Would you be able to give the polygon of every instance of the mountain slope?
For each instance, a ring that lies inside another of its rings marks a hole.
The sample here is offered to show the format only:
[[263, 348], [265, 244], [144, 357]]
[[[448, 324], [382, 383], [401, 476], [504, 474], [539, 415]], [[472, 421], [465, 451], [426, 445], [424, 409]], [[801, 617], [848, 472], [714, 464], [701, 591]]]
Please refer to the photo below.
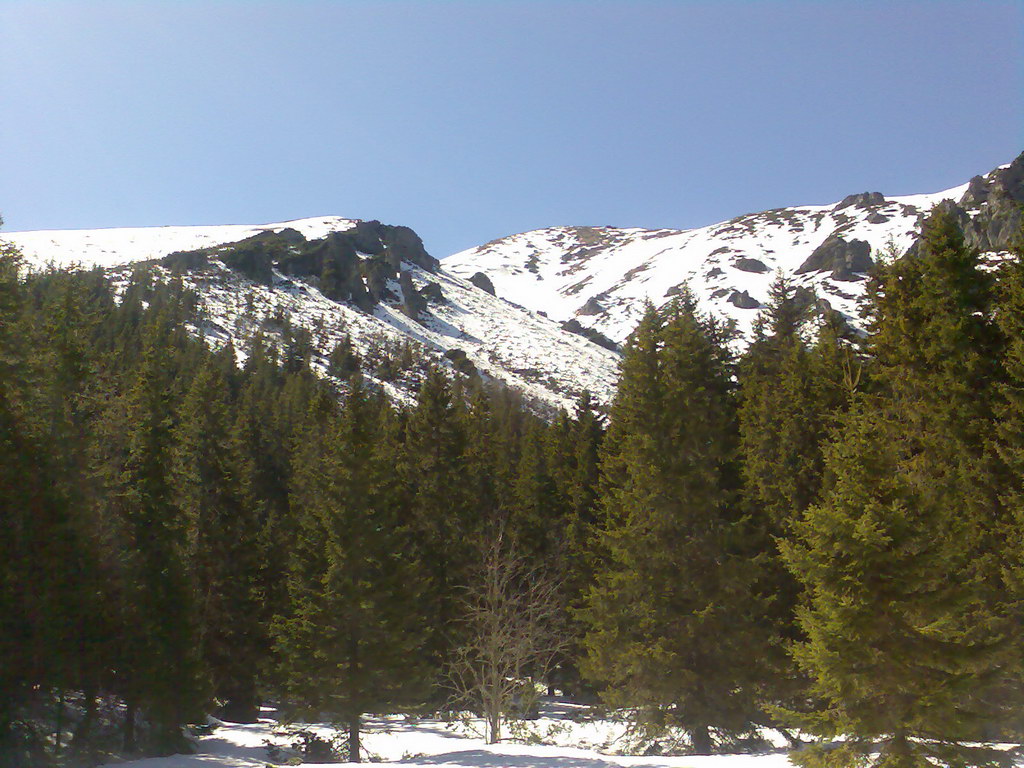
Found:
[[251, 336], [258, 331], [279, 345], [298, 333], [308, 332], [313, 366], [326, 375], [331, 351], [346, 339], [364, 374], [400, 401], [411, 400], [429, 363], [506, 382], [535, 402], [568, 409], [585, 388], [603, 403], [611, 398], [617, 373], [617, 355], [561, 328], [551, 320], [493, 296], [458, 277], [439, 270], [412, 229], [332, 217], [253, 226], [181, 227], [4, 233], [3, 239], [20, 247], [31, 265], [100, 265], [118, 285], [124, 286], [141, 263], [159, 281], [178, 276], [198, 297], [202, 318], [195, 330], [217, 348], [231, 341], [243, 358]]
[[1019, 217], [1016, 204], [1024, 200], [1024, 153], [1014, 161], [968, 183], [938, 193], [888, 198], [878, 193], [853, 194], [836, 204], [785, 208], [740, 216], [722, 223], [692, 230], [555, 227], [509, 236], [443, 259], [442, 268], [468, 279], [480, 271], [489, 278], [498, 295], [561, 321], [573, 320], [621, 342], [638, 322], [645, 300], [660, 306], [687, 283], [706, 309], [735, 320], [740, 331], [748, 333], [775, 274], [782, 271], [856, 326], [857, 301], [863, 292], [862, 278], [880, 252], [903, 253], [913, 244], [920, 217], [943, 200], [958, 211], [970, 241], [985, 250], [1004, 247]]

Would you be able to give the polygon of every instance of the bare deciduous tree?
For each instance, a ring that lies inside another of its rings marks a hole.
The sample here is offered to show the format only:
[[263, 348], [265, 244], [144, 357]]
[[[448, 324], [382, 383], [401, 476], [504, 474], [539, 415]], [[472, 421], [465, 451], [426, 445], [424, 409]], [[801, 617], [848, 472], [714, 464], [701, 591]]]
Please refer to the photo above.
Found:
[[455, 693], [455, 703], [480, 712], [484, 717], [487, 743], [500, 741], [502, 724], [524, 691], [534, 692], [535, 681], [544, 680], [559, 656], [568, 646], [559, 580], [541, 567], [527, 563], [500, 529], [482, 549], [475, 577], [460, 597], [460, 642], [455, 649], [449, 669], [449, 677]]

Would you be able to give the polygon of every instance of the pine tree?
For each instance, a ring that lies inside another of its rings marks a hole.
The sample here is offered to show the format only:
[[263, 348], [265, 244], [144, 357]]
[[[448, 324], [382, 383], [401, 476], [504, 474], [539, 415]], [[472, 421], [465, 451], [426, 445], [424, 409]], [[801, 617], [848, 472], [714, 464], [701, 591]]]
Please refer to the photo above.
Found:
[[739, 364], [739, 452], [741, 460], [742, 502], [747, 519], [745, 544], [751, 556], [759, 559], [762, 566], [757, 591], [766, 625], [771, 627], [773, 642], [767, 658], [769, 668], [760, 696], [767, 707], [783, 703], [797, 707], [804, 694], [805, 681], [798, 673], [787, 650], [788, 643], [801, 638], [794, 615], [801, 588], [780, 557], [777, 544], [791, 536], [793, 523], [818, 499], [823, 479], [822, 450], [830, 430], [849, 397], [849, 389], [842, 386], [844, 361], [851, 366], [851, 352], [844, 349], [832, 326], [822, 322], [815, 345], [807, 340], [813, 319], [811, 304], [803, 300], [788, 278], [780, 275], [773, 283], [768, 304], [757, 319], [754, 339]]
[[462, 405], [453, 399], [449, 382], [442, 372], [433, 369], [421, 387], [415, 406], [408, 415], [402, 449], [401, 471], [408, 498], [408, 522], [416, 535], [415, 554], [426, 570], [429, 587], [423, 597], [432, 638], [427, 649], [431, 664], [438, 670], [443, 666], [452, 639], [444, 633], [454, 620], [456, 593], [466, 582], [473, 542], [479, 537], [481, 523], [492, 511], [477, 508], [468, 494], [463, 459], [466, 448], [465, 420]]
[[740, 660], [756, 658], [747, 594], [753, 574], [732, 550], [737, 530], [734, 409], [729, 360], [722, 327], [697, 313], [692, 293], [686, 292], [661, 314], [650, 308], [626, 346], [621, 379], [603, 455], [601, 514], [598, 532], [598, 556], [603, 562], [587, 595], [581, 616], [589, 627], [584, 673], [605, 684], [609, 703], [644, 709], [654, 721], [686, 727], [695, 752], [706, 753], [711, 747], [709, 728], [740, 729], [750, 714], [749, 668]]
[[994, 601], [993, 534], [999, 520], [985, 472], [985, 435], [991, 428], [992, 381], [1000, 343], [990, 322], [989, 277], [978, 268], [977, 254], [966, 248], [953, 217], [939, 210], [925, 222], [919, 253], [884, 268], [876, 278], [871, 341], [876, 393], [862, 396], [844, 422], [844, 429], [826, 452], [826, 471], [832, 479], [821, 502], [811, 507], [797, 527], [796, 539], [783, 547], [786, 561], [809, 595], [799, 619], [808, 640], [797, 647], [796, 659], [813, 678], [813, 692], [823, 700], [823, 708], [805, 721], [816, 734], [850, 736], [840, 750], [813, 750], [797, 755], [806, 764], [859, 765], [878, 748], [880, 766], [928, 766], [930, 759], [982, 766], [995, 761], [992, 753], [964, 744], [986, 737], [986, 730], [1003, 722], [1011, 702], [1002, 695], [1008, 661], [1005, 618]]
[[187, 554], [191, 580], [195, 591], [196, 623], [200, 654], [211, 681], [214, 695], [226, 704], [221, 716], [232, 721], [254, 722], [258, 711], [257, 675], [265, 660], [259, 641], [261, 612], [256, 592], [259, 574], [259, 532], [258, 507], [245, 505], [237, 477], [238, 458], [231, 441], [231, 422], [229, 414], [229, 386], [222, 363], [210, 354], [196, 375], [180, 409], [174, 452], [174, 480], [176, 498], [188, 539]]
[[192, 595], [184, 560], [185, 526], [174, 502], [172, 468], [173, 432], [172, 387], [166, 378], [169, 330], [158, 321], [149, 328], [141, 367], [125, 399], [121, 418], [125, 437], [124, 459], [115, 467], [109, 491], [130, 538], [127, 588], [122, 656], [122, 693], [127, 701], [125, 748], [136, 748], [132, 725], [135, 705], [143, 707], [156, 728], [154, 748], [173, 751], [181, 747], [179, 727], [196, 714], [203, 695], [198, 675]]
[[[409, 558], [410, 531], [393, 500], [393, 444], [381, 438], [395, 433], [388, 424], [390, 409], [381, 398], [369, 396], [355, 378], [341, 414], [315, 454], [304, 452], [297, 467], [292, 509], [302, 531], [289, 579], [291, 614], [276, 625], [275, 633], [285, 686], [290, 695], [312, 709], [336, 713], [348, 727], [350, 761], [360, 761], [360, 722], [362, 714], [409, 702], [422, 694], [421, 647], [425, 640], [419, 588], [423, 577], [416, 561]], [[324, 423], [320, 415], [316, 429]]]
[[[1024, 506], [1024, 228], [1022, 228], [1010, 255], [1000, 266], [996, 307], [996, 320], [1007, 344], [1002, 363], [1004, 375], [997, 403], [997, 423], [994, 447], [1001, 464], [1000, 500], [1006, 512], [1005, 553], [1003, 559], [1010, 609], [1019, 623], [1024, 615]], [[1012, 683], [1018, 689], [1024, 679], [1024, 652], [1018, 639], [1017, 670]], [[1011, 725], [1018, 734], [1024, 726], [1019, 718]]]
[[522, 438], [521, 449], [512, 491], [513, 500], [507, 529], [518, 552], [530, 562], [545, 560], [558, 571], [564, 570], [556, 565], [564, 561], [564, 534], [567, 516], [565, 507], [558, 495], [555, 481], [549, 463], [548, 426], [539, 420], [532, 420]]

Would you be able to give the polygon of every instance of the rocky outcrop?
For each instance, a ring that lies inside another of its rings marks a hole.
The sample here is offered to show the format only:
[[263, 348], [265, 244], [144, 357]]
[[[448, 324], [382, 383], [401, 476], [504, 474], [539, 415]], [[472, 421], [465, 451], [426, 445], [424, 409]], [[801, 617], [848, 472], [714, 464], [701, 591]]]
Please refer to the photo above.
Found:
[[748, 291], [733, 291], [727, 300], [729, 302], [735, 306], [742, 309], [757, 309], [762, 306], [760, 302], [749, 295]]
[[[418, 235], [408, 227], [384, 225], [377, 221], [359, 222], [350, 229], [332, 233], [321, 239], [309, 241], [296, 229], [267, 230], [230, 245], [170, 254], [160, 261], [170, 269], [197, 269], [212, 258], [219, 259], [227, 267], [262, 285], [272, 285], [274, 269], [289, 277], [310, 278], [326, 297], [336, 301], [347, 301], [365, 311], [370, 311], [375, 304], [397, 298], [388, 286], [402, 274], [402, 263], [409, 263], [431, 272], [437, 271], [439, 262], [426, 252]], [[407, 310], [413, 317], [426, 306], [426, 299], [416, 293]]]
[[465, 351], [459, 348], [450, 348], [444, 353], [444, 357], [451, 361], [453, 368], [460, 373], [469, 377], [473, 377], [478, 375], [478, 371], [473, 361], [469, 359]]
[[763, 262], [758, 259], [754, 258], [741, 257], [733, 263], [734, 267], [742, 271], [754, 273], [764, 273], [770, 270]]
[[872, 206], [883, 205], [886, 201], [884, 195], [879, 192], [864, 192], [846, 196], [832, 209], [837, 211], [849, 207], [867, 208]]
[[605, 297], [603, 293], [590, 298], [575, 314], [587, 316], [600, 315], [608, 309], [603, 305], [602, 301]]
[[[976, 176], [969, 182], [968, 189], [957, 204], [951, 204], [950, 209], [961, 223], [967, 244], [982, 251], [1000, 251], [1009, 249], [1015, 236], [1020, 230], [1022, 219], [1021, 207], [1024, 203], [1024, 152], [1006, 167], [995, 170], [986, 177]], [[967, 211], [979, 210], [972, 218]]]
[[822, 244], [818, 246], [796, 271], [797, 275], [813, 272], [831, 271], [831, 278], [841, 281], [859, 280], [860, 274], [868, 271], [874, 264], [870, 254], [870, 245], [865, 241], [855, 239], [848, 241], [834, 232]]
[[493, 296], [496, 296], [495, 288], [492, 282], [484, 272], [477, 272], [468, 279], [470, 283]]
[[398, 270], [401, 261], [406, 261], [432, 272], [437, 270], [440, 262], [427, 253], [420, 238], [412, 229], [402, 226], [383, 225], [377, 220], [358, 222], [352, 229], [334, 234], [348, 239], [355, 250], [366, 255], [376, 255], [386, 253], [393, 266]]
[[399, 285], [401, 289], [403, 298], [403, 303], [402, 308], [406, 315], [415, 320], [419, 320], [421, 316], [427, 309], [428, 302], [426, 298], [417, 291], [412, 282], [410, 273], [406, 271], [402, 271], [399, 277]]
[[619, 352], [619, 346], [606, 336], [595, 329], [583, 326], [577, 319], [573, 318], [561, 324], [562, 329], [583, 337], [596, 344], [612, 351]]
[[439, 284], [430, 282], [424, 285], [419, 289], [420, 295], [430, 303], [438, 304], [446, 301], [444, 293]]

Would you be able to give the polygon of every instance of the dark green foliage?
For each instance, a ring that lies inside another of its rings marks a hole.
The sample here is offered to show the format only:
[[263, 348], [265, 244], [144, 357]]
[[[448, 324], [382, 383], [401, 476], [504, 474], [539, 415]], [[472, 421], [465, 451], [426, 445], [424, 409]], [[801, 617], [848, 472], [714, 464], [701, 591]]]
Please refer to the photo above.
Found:
[[358, 355], [354, 349], [350, 338], [346, 333], [331, 351], [328, 360], [328, 373], [341, 380], [345, 381], [360, 370], [361, 363]]
[[288, 586], [290, 609], [274, 628], [284, 686], [291, 698], [314, 712], [331, 711], [349, 726], [350, 760], [359, 761], [359, 723], [362, 713], [384, 711], [422, 699], [424, 674], [416, 665], [429, 635], [423, 631], [422, 600], [426, 579], [416, 560], [407, 556], [413, 545], [408, 519], [403, 519], [395, 497], [397, 483], [392, 460], [397, 435], [385, 400], [367, 395], [356, 378], [339, 416], [328, 401], [315, 400], [296, 460], [291, 507], [299, 532], [290, 567]]
[[226, 704], [225, 719], [255, 721], [258, 706], [257, 675], [266, 660], [260, 641], [262, 632], [259, 594], [260, 550], [259, 505], [246, 505], [239, 481], [240, 445], [232, 441], [229, 408], [230, 384], [212, 356], [195, 376], [180, 411], [174, 459], [174, 480], [178, 509], [187, 533], [187, 559], [194, 592], [199, 655], [208, 674], [216, 698]]
[[821, 324], [816, 345], [807, 341], [813, 319], [812, 307], [782, 275], [773, 282], [767, 307], [759, 314], [753, 342], [744, 355], [739, 370], [739, 446], [742, 480], [742, 504], [747, 517], [744, 548], [762, 564], [757, 590], [764, 621], [774, 636], [767, 658], [771, 672], [763, 682], [762, 705], [768, 708], [779, 703], [800, 707], [806, 682], [797, 672], [787, 651], [788, 643], [801, 637], [794, 613], [802, 590], [779, 556], [778, 545], [792, 535], [792, 525], [819, 496], [823, 479], [822, 446], [851, 394], [858, 366], [850, 349], [837, 337], [832, 327]]
[[439, 670], [442, 665], [450, 643], [444, 632], [453, 622], [457, 590], [464, 584], [474, 538], [479, 535], [480, 524], [491, 511], [478, 508], [468, 492], [463, 461], [467, 444], [463, 404], [453, 399], [451, 383], [440, 371], [432, 370], [422, 386], [415, 406], [406, 420], [400, 468], [409, 526], [414, 533], [415, 545], [414, 554], [424, 565], [426, 586], [422, 603], [427, 615], [427, 628], [431, 635], [427, 650], [432, 665]]
[[[1002, 562], [1007, 588], [1009, 608], [1019, 623], [1024, 615], [1024, 502], [1024, 229], [1021, 229], [1009, 258], [1000, 265], [995, 317], [1007, 345], [1003, 359], [1003, 376], [997, 408], [998, 422], [994, 442], [995, 452], [1000, 462], [1000, 500], [1005, 511], [1006, 555]], [[1024, 674], [1024, 646], [1018, 632], [1017, 643], [1018, 674]], [[1011, 725], [1015, 734], [1024, 733], [1024, 720], [1018, 717]]]
[[587, 624], [585, 674], [604, 684], [609, 703], [645, 709], [650, 723], [681, 725], [689, 731], [695, 752], [710, 750], [709, 727], [740, 730], [749, 718], [752, 668], [762, 650], [753, 627], [749, 591], [755, 575], [736, 551], [738, 528], [735, 423], [730, 364], [722, 328], [697, 313], [692, 295], [687, 292], [661, 312], [650, 308], [626, 346], [620, 384], [603, 453], [601, 510], [596, 533], [600, 562], [581, 614]]
[[[1020, 732], [1021, 642], [1015, 629], [1024, 614], [1024, 265], [1020, 249], [994, 272], [981, 270], [947, 215], [930, 219], [916, 257], [879, 268], [870, 281], [872, 334], [860, 354], [827, 322], [811, 333], [808, 296], [779, 280], [751, 347], [734, 366], [728, 330], [698, 313], [688, 291], [662, 311], [650, 309], [626, 346], [620, 388], [607, 426], [586, 394], [572, 413], [545, 420], [530, 412], [521, 395], [484, 381], [457, 349], [447, 355], [458, 372], [429, 370], [414, 406], [396, 409], [358, 379], [362, 362], [385, 378], [418, 366], [417, 347], [379, 338], [360, 360], [347, 336], [328, 355], [329, 381], [319, 381], [309, 366], [322, 361], [315, 337], [280, 313], [281, 348], [257, 335], [240, 346], [247, 362], [239, 370], [233, 345], [213, 352], [186, 329], [200, 325], [195, 298], [176, 280], [140, 267], [116, 297], [104, 274], [52, 271], [19, 280], [17, 253], [0, 245], [0, 761], [22, 765], [86, 752], [97, 737], [97, 701], [114, 696], [126, 705], [123, 737], [130, 752], [183, 749], [180, 726], [213, 710], [230, 719], [250, 719], [264, 696], [344, 720], [355, 751], [363, 713], [442, 702], [438, 674], [467, 641], [465, 596], [477, 577], [472, 563], [491, 532], [501, 530], [527, 566], [553, 576], [566, 634], [550, 686], [574, 693], [603, 685], [608, 703], [637, 710], [645, 726], [682, 725], [697, 752], [711, 748], [711, 732], [738, 731], [788, 708], [811, 733], [846, 736], [842, 747], [801, 752], [808, 766], [856, 765], [877, 746], [886, 765], [921, 766], [927, 755], [948, 764], [988, 764], [993, 753], [965, 748], [964, 742]], [[408, 232], [370, 222], [310, 244], [296, 232], [264, 233], [236, 247], [168, 256], [171, 270], [200, 268], [217, 258], [265, 283], [274, 270], [317, 278], [324, 294], [368, 308], [409, 262], [430, 270], [432, 261]], [[60, 724], [26, 716], [70, 697], [84, 702], [77, 722]], [[799, 670], [780, 653], [795, 642]]]
[[123, 608], [127, 625], [122, 652], [125, 698], [143, 706], [157, 727], [158, 749], [176, 748], [175, 728], [201, 713], [198, 664], [194, 643], [194, 608], [185, 563], [186, 528], [175, 504], [172, 475], [173, 425], [172, 387], [161, 359], [166, 331], [158, 326], [152, 329], [136, 379], [120, 404], [117, 420], [124, 430], [124, 444], [107, 481], [112, 511], [118, 516], [128, 541], [127, 586]]
[[990, 321], [989, 276], [977, 268], [977, 255], [967, 249], [953, 219], [938, 211], [927, 221], [918, 255], [883, 268], [876, 276], [871, 344], [875, 392], [860, 399], [825, 455], [830, 487], [797, 526], [797, 538], [783, 547], [786, 561], [809, 595], [798, 618], [808, 639], [797, 647], [796, 658], [813, 679], [813, 690], [824, 706], [805, 721], [813, 732], [828, 735], [851, 733], [860, 738], [834, 753], [811, 751], [807, 759], [834, 765], [855, 765], [880, 746], [880, 765], [927, 766], [929, 757], [972, 765], [989, 765], [993, 755], [965, 744], [998, 733], [1014, 703], [1007, 687], [1011, 660], [1007, 618], [995, 596], [1001, 591], [996, 536], [1001, 516], [990, 486], [985, 443], [992, 426], [993, 386], [1001, 343]]

